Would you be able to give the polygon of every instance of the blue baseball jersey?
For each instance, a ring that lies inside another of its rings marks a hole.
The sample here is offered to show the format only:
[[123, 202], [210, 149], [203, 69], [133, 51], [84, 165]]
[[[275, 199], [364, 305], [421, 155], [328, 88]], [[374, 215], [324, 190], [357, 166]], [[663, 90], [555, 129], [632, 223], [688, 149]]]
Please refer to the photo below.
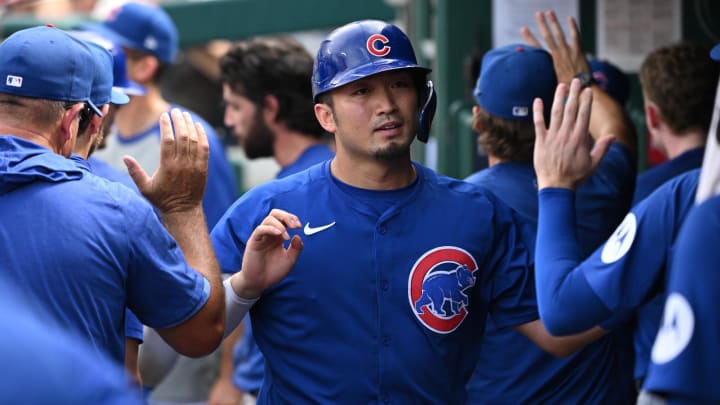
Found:
[[[561, 334], [575, 333], [605, 322], [612, 324], [611, 316], [631, 314], [643, 304], [665, 294], [664, 280], [665, 270], [673, 251], [676, 237], [682, 223], [693, 204], [699, 177], [699, 170], [693, 170], [677, 177], [666, 183], [633, 208], [606, 242], [584, 261], [572, 233], [574, 219], [567, 213], [573, 203], [573, 193], [568, 190], [544, 189], [539, 192], [540, 205], [536, 257], [536, 280], [539, 310], [546, 326], [552, 333]], [[643, 333], [652, 336], [656, 335], [659, 318], [655, 321], [638, 324], [640, 328], [648, 328]], [[647, 353], [636, 352], [636, 368], [646, 370], [648, 361]]]
[[511, 210], [483, 188], [440, 175], [416, 163], [417, 180], [405, 189], [384, 191], [357, 189], [339, 181], [330, 174], [330, 161], [294, 175], [255, 187], [238, 200], [217, 225], [211, 235], [222, 269], [239, 270], [247, 238], [273, 207], [295, 213], [305, 225], [303, 229], [290, 231], [290, 235], [301, 234], [305, 248], [288, 277], [265, 291], [251, 310], [254, 336], [267, 361], [265, 380], [258, 399], [259, 403], [366, 403], [377, 402], [462, 404], [465, 398], [465, 385], [477, 362], [486, 316], [491, 316], [498, 327], [509, 327], [538, 319], [529, 269], [532, 259], [524, 243], [527, 230], [520, 225]]
[[698, 147], [687, 151], [675, 157], [645, 171], [638, 176], [635, 192], [633, 199], [633, 205], [635, 205], [652, 193], [653, 191], [666, 182], [675, 177], [690, 170], [697, 169], [701, 167], [704, 155], [704, 147]]
[[[133, 190], [137, 191], [137, 187], [128, 174], [119, 171], [111, 167], [106, 163], [91, 157], [87, 161], [78, 155], [72, 154], [71, 158], [81, 168], [86, 168], [96, 175], [122, 184]], [[132, 338], [142, 342], [144, 338], [143, 329], [143, 325], [132, 311], [126, 309], [125, 328], [125, 337]]]
[[[90, 157], [87, 161], [91, 172], [96, 175], [122, 184], [133, 190], [137, 191], [137, 187], [131, 177], [127, 172], [121, 172], [103, 161], [95, 158], [96, 157]], [[74, 154], [71, 158], [76, 159], [82, 159], [82, 158]]]
[[124, 362], [124, 324], [126, 307], [132, 310], [144, 324], [157, 328], [171, 327], [183, 322], [200, 310], [209, 297], [209, 282], [186, 263], [176, 242], [162, 225], [149, 203], [127, 187], [94, 175], [77, 161], [67, 159], [31, 142], [11, 136], [0, 136], [0, 220], [0, 262], [10, 282], [21, 285], [47, 309], [63, 326], [77, 331], [88, 340], [97, 352], [107, 353], [118, 362]]
[[[619, 403], [624, 400], [619, 386], [626, 383], [628, 390], [632, 387], [631, 376], [614, 372], [617, 352], [615, 336], [608, 335], [588, 345], [580, 351], [565, 358], [557, 358], [546, 352], [515, 330], [496, 328], [490, 319], [486, 328], [478, 365], [468, 385], [468, 404], [505, 403], [575, 403], [592, 404]], [[576, 227], [583, 257], [593, 252], [612, 232], [629, 209], [634, 187], [634, 159], [621, 144], [613, 144], [594, 174], [579, 187], [575, 197]], [[538, 208], [537, 181], [532, 163], [504, 162], [478, 172], [467, 178], [468, 182], [484, 186], [512, 208], [536, 230]]]
[[[208, 229], [212, 229], [212, 227], [239, 195], [236, 178], [227, 157], [225, 146], [220, 139], [211, 125], [195, 113], [181, 106], [172, 104], [169, 109], [177, 108], [190, 113], [194, 122], [201, 124], [205, 130], [208, 139], [210, 152], [207, 180], [203, 202], [203, 208], [208, 225]], [[122, 159], [124, 155], [131, 155], [137, 160], [147, 173], [151, 174], [157, 169], [160, 159], [160, 127], [158, 122], [157, 124], [141, 133], [126, 137], [114, 135], [108, 137], [105, 148], [95, 152], [94, 157], [105, 162], [117, 170], [127, 173], [126, 167]]]
[[679, 234], [675, 254], [668, 272], [668, 283], [663, 318], [652, 352], [652, 356], [644, 389], [666, 395], [670, 404], [701, 404], [720, 403], [720, 387], [717, 383], [717, 372], [720, 361], [720, 320], [717, 310], [720, 293], [720, 224], [720, 197], [715, 196], [692, 209]]
[[[0, 334], [0, 360], [4, 366], [0, 370], [0, 402], [7, 404], [52, 404], [65, 405], [88, 404], [127, 405], [144, 404], [138, 388], [131, 385], [122, 367], [105, 356], [95, 353], [84, 339], [59, 326], [43, 309], [36, 300], [21, 293], [27, 287], [8, 284], [3, 276], [0, 285], [0, 325], [4, 325]], [[4, 266], [0, 264], [0, 273], [4, 273]]]
[[[233, 381], [235, 385], [245, 392], [258, 392], [262, 385], [265, 370], [263, 357], [252, 334], [252, 326], [251, 322], [245, 322], [243, 332], [242, 340], [235, 346], [233, 354], [234, 364]], [[325, 144], [318, 144], [305, 149], [297, 159], [289, 165], [284, 168], [277, 174], [277, 178], [283, 178], [299, 172], [319, 163], [333, 158], [334, 152]], [[227, 270], [235, 273], [235, 268]]]

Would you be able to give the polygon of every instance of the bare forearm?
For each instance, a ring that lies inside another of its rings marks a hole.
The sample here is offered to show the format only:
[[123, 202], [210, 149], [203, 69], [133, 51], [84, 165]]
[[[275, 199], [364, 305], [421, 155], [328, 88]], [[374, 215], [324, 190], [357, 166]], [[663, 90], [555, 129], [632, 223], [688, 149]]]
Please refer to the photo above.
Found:
[[635, 128], [622, 106], [604, 91], [600, 89], [597, 85], [593, 85], [593, 104], [590, 119], [589, 130], [592, 137], [596, 140], [609, 135], [614, 136], [615, 141], [625, 146], [634, 155], [637, 149], [637, 141]]
[[220, 271], [208, 233], [204, 213], [200, 205], [190, 210], [182, 211], [161, 214], [163, 222], [167, 230], [175, 239], [182, 251], [188, 264], [194, 269], [203, 275], [210, 283], [212, 289], [222, 290], [222, 279]]

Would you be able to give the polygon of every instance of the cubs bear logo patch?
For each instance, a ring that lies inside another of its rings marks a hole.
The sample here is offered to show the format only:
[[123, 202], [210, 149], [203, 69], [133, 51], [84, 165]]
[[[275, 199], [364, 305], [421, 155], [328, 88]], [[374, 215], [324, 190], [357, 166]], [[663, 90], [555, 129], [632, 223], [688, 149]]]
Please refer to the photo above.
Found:
[[476, 279], [474, 273], [478, 268], [477, 264], [472, 256], [466, 251], [460, 248], [448, 246], [443, 246], [431, 250], [422, 255], [416, 262], [410, 272], [408, 289], [409, 303], [418, 320], [427, 328], [437, 333], [446, 334], [451, 332], [458, 328], [468, 314], [469, 298], [466, 291], [475, 285]]

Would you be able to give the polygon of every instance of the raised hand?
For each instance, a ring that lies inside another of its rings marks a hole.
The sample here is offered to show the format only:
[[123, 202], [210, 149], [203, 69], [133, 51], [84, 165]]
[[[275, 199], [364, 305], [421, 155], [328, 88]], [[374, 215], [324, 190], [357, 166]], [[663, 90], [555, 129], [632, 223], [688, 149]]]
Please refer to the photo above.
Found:
[[161, 156], [159, 166], [151, 178], [134, 158], [126, 155], [123, 159], [129, 173], [139, 190], [162, 214], [187, 211], [201, 206], [207, 178], [209, 151], [209, 145], [205, 131], [200, 124], [194, 123], [189, 113], [174, 108], [169, 115], [165, 113], [161, 115], [159, 122], [161, 135]]
[[[579, 31], [575, 20], [572, 16], [568, 18], [568, 25], [570, 29], [570, 34], [571, 44], [567, 43], [565, 34], [557, 19], [556, 14], [552, 11], [548, 11], [544, 14], [538, 11], [535, 16], [540, 33], [547, 46], [548, 51], [552, 57], [557, 77], [559, 83], [569, 83], [575, 75], [581, 72], [590, 72], [591, 70], [588, 62], [581, 48]], [[521, 27], [521, 33], [526, 43], [532, 46], [543, 48], [542, 44], [537, 40], [528, 27]], [[550, 23], [548, 26], [548, 19]]]
[[295, 264], [303, 247], [301, 239], [297, 234], [293, 237], [288, 248], [284, 248], [284, 241], [291, 239], [286, 229], [296, 229], [301, 227], [301, 223], [297, 216], [283, 210], [273, 209], [270, 213], [252, 233], [247, 242], [242, 264], [241, 271], [232, 276], [232, 287], [239, 296], [246, 299], [253, 299], [260, 296], [263, 291], [285, 278]]
[[613, 136], [607, 136], [596, 141], [593, 148], [593, 140], [588, 131], [593, 94], [590, 88], [582, 90], [579, 79], [573, 79], [569, 87], [564, 83], [558, 84], [552, 106], [550, 128], [546, 127], [544, 116], [544, 107], [541, 99], [535, 99], [533, 106], [533, 114], [536, 138], [534, 152], [534, 163], [539, 189], [550, 187], [566, 188], [574, 190], [586, 178], [591, 175], [608, 149], [613, 140]]

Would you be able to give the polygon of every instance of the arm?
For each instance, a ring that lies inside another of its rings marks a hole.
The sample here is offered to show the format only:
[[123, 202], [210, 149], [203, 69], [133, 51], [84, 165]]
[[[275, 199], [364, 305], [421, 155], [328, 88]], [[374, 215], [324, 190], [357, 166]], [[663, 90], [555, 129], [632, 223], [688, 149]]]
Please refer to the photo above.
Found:
[[166, 229], [173, 237], [182, 251], [187, 263], [208, 281], [210, 288], [210, 295], [202, 308], [186, 321], [174, 327], [159, 329], [158, 333], [177, 351], [191, 357], [206, 355], [213, 351], [219, 344], [224, 331], [224, 291], [220, 274], [208, 233], [202, 206], [202, 199], [206, 182], [209, 151], [207, 138], [201, 126], [193, 123], [190, 115], [175, 109], [171, 112], [172, 126], [168, 114], [163, 114], [160, 119], [161, 137], [161, 159], [159, 168], [152, 177], [148, 176], [136, 160], [128, 156], [124, 157], [129, 173], [141, 192], [159, 211]]
[[235, 404], [241, 403], [243, 396], [243, 391], [236, 386], [233, 381], [234, 365], [233, 353], [235, 345], [240, 342], [244, 329], [242, 324], [228, 336], [224, 340], [221, 346], [221, 352], [219, 374], [210, 392], [209, 396], [208, 405]]
[[[540, 33], [553, 59], [555, 69], [559, 83], [569, 84], [575, 75], [582, 72], [591, 72], [589, 64], [580, 46], [580, 34], [574, 18], [570, 17], [568, 23], [570, 30], [571, 45], [567, 43], [564, 33], [554, 12], [548, 10], [547, 14], [536, 12], [536, 20]], [[591, 85], [593, 96], [593, 106], [590, 118], [589, 131], [595, 141], [612, 134], [618, 143], [624, 145], [635, 157], [637, 146], [637, 142], [635, 130], [623, 107], [597, 85]], [[542, 47], [527, 27], [522, 27], [521, 32], [526, 42], [531, 46]], [[549, 27], [546, 16], [550, 23]]]
[[573, 335], [559, 337], [551, 335], [540, 320], [529, 322], [515, 326], [515, 329], [526, 336], [542, 349], [551, 354], [557, 357], [566, 357], [572, 354], [586, 345], [596, 340], [608, 332], [599, 327], [594, 327], [584, 332]]

